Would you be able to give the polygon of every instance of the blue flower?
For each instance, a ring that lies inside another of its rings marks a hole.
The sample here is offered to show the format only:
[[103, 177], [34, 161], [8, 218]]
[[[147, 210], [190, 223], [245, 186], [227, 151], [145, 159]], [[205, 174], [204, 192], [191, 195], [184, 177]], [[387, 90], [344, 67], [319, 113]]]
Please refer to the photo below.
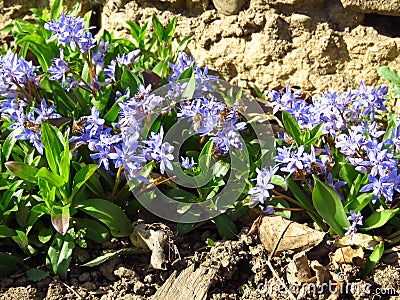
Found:
[[382, 195], [386, 198], [387, 201], [392, 201], [394, 190], [393, 192], [394, 184], [389, 180], [391, 180], [390, 176], [385, 176], [378, 178], [370, 174], [369, 173], [368, 178], [370, 183], [364, 186], [360, 189], [360, 192], [365, 192], [372, 191], [373, 194], [372, 203], [375, 204], [379, 196]]
[[49, 22], [45, 23], [44, 28], [55, 33], [48, 41], [58, 39], [60, 43], [64, 46], [69, 43], [71, 48], [74, 52], [77, 46], [82, 53], [87, 51], [95, 46], [95, 40], [92, 38], [92, 34], [88, 30], [95, 27], [86, 27], [86, 22], [84, 18], [78, 17], [68, 16], [62, 13], [59, 20], [53, 20]]
[[139, 58], [140, 49], [138, 49], [122, 55], [118, 54], [116, 60], [116, 61], [123, 65], [128, 66], [132, 65], [135, 61], [136, 62]]
[[98, 153], [90, 154], [90, 157], [93, 159], [97, 159], [98, 161], [99, 166], [103, 165], [105, 170], [109, 170], [109, 159], [118, 159], [118, 154], [114, 152], [115, 153], [111, 152], [111, 151], [110, 147], [98, 144], [95, 146]]
[[189, 158], [190, 157], [181, 157], [181, 162], [179, 164], [184, 168], [188, 170], [192, 170], [192, 168], [197, 164], [194, 161], [193, 157]]
[[34, 107], [33, 109], [34, 111], [38, 116], [36, 120], [36, 122], [40, 123], [42, 119], [43, 120], [54, 118], [60, 118], [61, 116], [60, 114], [54, 113], [56, 106], [51, 106], [47, 107], [47, 104], [45, 99], [42, 99], [40, 109]]
[[64, 59], [64, 56], [63, 49], [60, 49], [60, 58], [54, 58], [52, 59], [52, 63], [49, 69], [48, 68], [48, 73], [52, 74], [49, 79], [52, 80], [57, 80], [62, 79], [62, 83], [63, 87], [65, 86], [66, 82], [66, 76], [71, 70], [67, 63]]
[[269, 167], [269, 169], [265, 168], [261, 170], [257, 168], [256, 171], [257, 172], [256, 185], [247, 192], [251, 195], [252, 195], [252, 199], [260, 203], [264, 203], [264, 201], [270, 197], [269, 189], [270, 190], [274, 188], [274, 186], [271, 182], [273, 176], [278, 170], [278, 166], [274, 166], [276, 167]]
[[363, 224], [363, 217], [360, 212], [355, 213], [354, 211], [350, 210], [350, 215], [347, 219], [352, 222], [351, 226], [348, 228], [347, 229], [347, 233], [346, 231], [345, 235], [349, 235], [353, 236], [357, 231], [356, 225], [357, 226], [362, 226]]

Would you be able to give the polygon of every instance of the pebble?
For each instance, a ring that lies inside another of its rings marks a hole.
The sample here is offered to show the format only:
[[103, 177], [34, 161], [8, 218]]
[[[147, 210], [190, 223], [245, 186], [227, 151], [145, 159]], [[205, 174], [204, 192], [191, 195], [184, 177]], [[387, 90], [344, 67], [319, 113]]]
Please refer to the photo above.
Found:
[[86, 282], [82, 284], [81, 287], [86, 289], [90, 291], [92, 291], [96, 289], [97, 288], [96, 284], [95, 284], [92, 282]]
[[133, 279], [137, 277], [137, 275], [135, 271], [122, 266], [121, 266], [114, 270], [114, 275], [120, 278], [126, 278]]
[[86, 282], [90, 280], [91, 278], [91, 276], [89, 272], [85, 272], [81, 274], [81, 276], [80, 274], [78, 278], [80, 282]]
[[246, 2], [246, 0], [213, 0], [213, 3], [216, 9], [220, 12], [225, 15], [234, 15], [238, 14], [240, 10]]

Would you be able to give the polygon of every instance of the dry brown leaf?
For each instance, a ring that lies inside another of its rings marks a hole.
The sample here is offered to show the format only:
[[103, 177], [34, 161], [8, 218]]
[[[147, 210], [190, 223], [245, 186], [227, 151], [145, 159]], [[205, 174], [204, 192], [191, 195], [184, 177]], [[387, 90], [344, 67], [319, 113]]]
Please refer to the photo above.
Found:
[[330, 274], [328, 268], [320, 264], [318, 261], [314, 260], [313, 260], [310, 265], [311, 265], [311, 269], [314, 270], [314, 271], [316, 275], [316, 281], [318, 286], [322, 286], [323, 283], [328, 281], [330, 277]]
[[301, 252], [294, 255], [293, 260], [288, 264], [286, 273], [288, 282], [291, 283], [296, 283], [300, 284], [304, 283], [309, 282], [312, 276], [311, 276], [309, 263], [306, 255], [305, 250]]
[[363, 265], [364, 261], [364, 252], [362, 248], [360, 247], [354, 247], [354, 250], [351, 246], [348, 246], [337, 249], [334, 254], [330, 254], [330, 259], [336, 269], [340, 269], [338, 268], [343, 264], [347, 264], [354, 265], [358, 267]]
[[276, 247], [274, 255], [276, 256], [281, 252], [290, 250], [295, 252], [306, 251], [317, 245], [323, 240], [325, 233], [323, 232], [317, 231], [303, 224], [287, 220], [279, 216], [267, 216], [263, 218], [259, 227], [259, 237], [262, 243], [269, 253], [272, 253]]
[[338, 247], [349, 246], [360, 246], [364, 249], [373, 251], [378, 244], [379, 244], [382, 239], [380, 237], [374, 236], [369, 235], [361, 233], [356, 233], [353, 235], [349, 235], [341, 237], [335, 240], [335, 244], [334, 245]]

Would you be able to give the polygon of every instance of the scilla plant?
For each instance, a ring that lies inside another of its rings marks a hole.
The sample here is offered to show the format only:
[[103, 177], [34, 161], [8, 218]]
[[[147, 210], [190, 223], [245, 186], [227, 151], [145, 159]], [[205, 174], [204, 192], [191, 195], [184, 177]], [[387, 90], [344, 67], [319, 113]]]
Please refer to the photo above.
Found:
[[[180, 233], [187, 233], [197, 224], [212, 221], [222, 237], [235, 238], [241, 218], [253, 206], [290, 218], [294, 208], [305, 210], [322, 230], [341, 235], [380, 228], [390, 221], [398, 227], [396, 197], [399, 189], [398, 164], [398, 121], [394, 118], [384, 133], [374, 118], [384, 107], [386, 88], [371, 89], [362, 83], [360, 89], [339, 94], [328, 92], [308, 102], [288, 87], [285, 91], [267, 93], [274, 113], [280, 112], [285, 133], [275, 139], [268, 136], [269, 128], [260, 126], [268, 119], [256, 101], [244, 101], [247, 97], [244, 92], [218, 80], [183, 52], [190, 38], [184, 38], [175, 49], [172, 43], [176, 17], [165, 28], [154, 16], [153, 31], [129, 21], [132, 39], [116, 39], [107, 31], [95, 40], [88, 25], [89, 13], [83, 18], [77, 16], [79, 4], [71, 14], [61, 13], [62, 1], [55, 1], [50, 12], [33, 10], [36, 15], [36, 25], [17, 19], [9, 28], [15, 40], [14, 50], [4, 52], [0, 59], [1, 129], [1, 201], [0, 238], [7, 242], [1, 245], [1, 275], [5, 275], [21, 260], [44, 255], [50, 271], [65, 278], [76, 247], [85, 247], [88, 240], [101, 243], [112, 237], [125, 237], [133, 230], [129, 219], [141, 205], [162, 217], [178, 223], [177, 228]], [[270, 147], [278, 144], [276, 156]], [[14, 251], [17, 246], [23, 251], [18, 254]], [[383, 249], [383, 244], [377, 248], [378, 255]]]
[[[399, 171], [400, 146], [399, 142], [400, 122], [399, 117], [387, 111], [384, 104], [387, 99], [388, 87], [369, 88], [361, 81], [359, 89], [350, 89], [346, 92], [338, 93], [330, 91], [307, 99], [300, 90], [294, 91], [288, 86], [285, 90], [259, 93], [261, 97], [271, 99], [269, 105], [275, 115], [279, 113], [285, 132], [277, 136], [277, 146], [276, 167], [269, 169], [257, 170], [258, 174], [255, 185], [250, 191], [254, 199], [264, 204], [267, 212], [272, 214], [277, 203], [282, 207], [288, 207], [288, 202], [305, 209], [311, 218], [323, 229], [339, 235], [354, 235], [358, 231], [366, 233], [382, 227], [390, 221], [395, 230], [386, 239], [389, 245], [398, 243], [400, 234], [399, 211], [400, 176]], [[273, 174], [284, 174], [289, 194], [278, 190], [269, 180]], [[376, 248], [367, 266], [368, 272], [382, 254], [385, 246], [381, 242]]]
[[[175, 50], [172, 46], [175, 18], [165, 29], [155, 16], [153, 20], [154, 32], [147, 31], [148, 23], [142, 27], [130, 21], [132, 39], [114, 39], [111, 33], [105, 32], [97, 41], [90, 31], [89, 22], [90, 12], [84, 18], [77, 16], [80, 9], [79, 3], [70, 14], [62, 14], [62, 1], [55, 1], [50, 11], [31, 10], [36, 16], [36, 25], [22, 20], [16, 20], [3, 30], [12, 32], [15, 44], [13, 51], [4, 50], [0, 60], [1, 129], [0, 228], [1, 249], [0, 256], [0, 275], [4, 276], [19, 262], [35, 256], [45, 257], [47, 266], [51, 272], [65, 278], [76, 246], [86, 247], [88, 239], [98, 243], [106, 242], [111, 236], [120, 237], [129, 235], [133, 229], [126, 213], [130, 192], [125, 180], [134, 178], [139, 165], [146, 161], [145, 157], [131, 156], [136, 146], [138, 136], [129, 132], [128, 125], [133, 122], [134, 109], [152, 110], [151, 103], [146, 103], [151, 86], [167, 80], [170, 69], [169, 63], [177, 61], [179, 51], [183, 50], [189, 38], [184, 39]], [[153, 160], [152, 156], [157, 150], [149, 144], [148, 160]], [[121, 175], [122, 164], [127, 172]], [[22, 249], [21, 253], [15, 250], [16, 246]], [[165, 167], [161, 159], [161, 170]]]

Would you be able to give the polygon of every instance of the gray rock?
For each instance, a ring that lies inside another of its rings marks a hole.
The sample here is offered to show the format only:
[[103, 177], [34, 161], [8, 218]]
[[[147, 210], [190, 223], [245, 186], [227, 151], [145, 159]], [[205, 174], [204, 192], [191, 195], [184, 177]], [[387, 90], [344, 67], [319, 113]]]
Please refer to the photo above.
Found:
[[364, 13], [374, 13], [384, 15], [400, 16], [400, 0], [345, 0], [341, 0], [341, 2], [345, 8]]
[[216, 9], [220, 12], [225, 15], [233, 15], [238, 14], [240, 10], [244, 5], [246, 2], [246, 0], [213, 0], [213, 3]]

